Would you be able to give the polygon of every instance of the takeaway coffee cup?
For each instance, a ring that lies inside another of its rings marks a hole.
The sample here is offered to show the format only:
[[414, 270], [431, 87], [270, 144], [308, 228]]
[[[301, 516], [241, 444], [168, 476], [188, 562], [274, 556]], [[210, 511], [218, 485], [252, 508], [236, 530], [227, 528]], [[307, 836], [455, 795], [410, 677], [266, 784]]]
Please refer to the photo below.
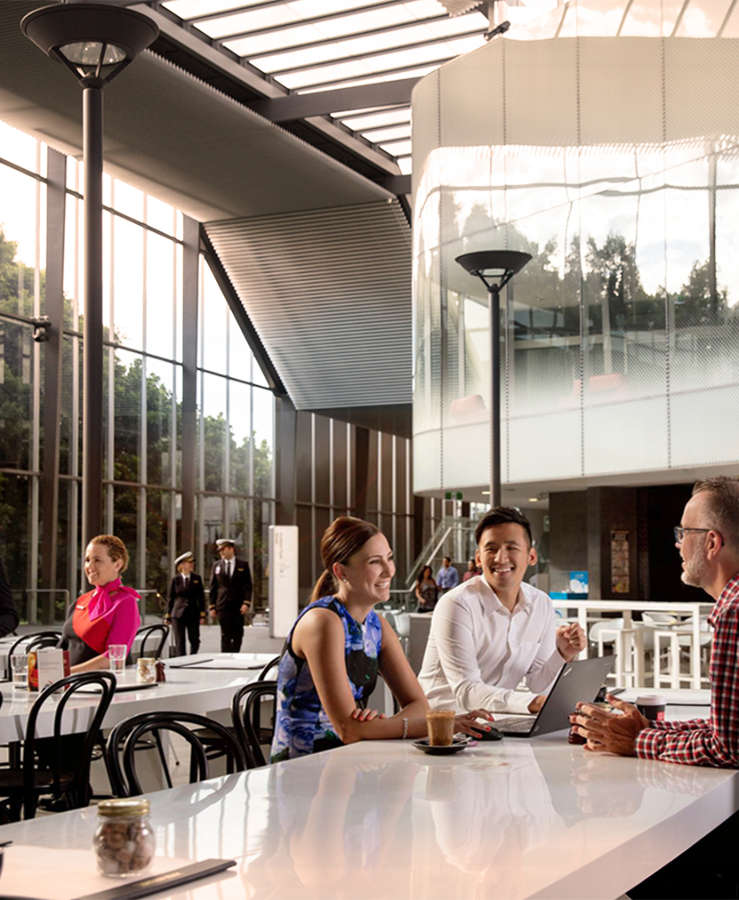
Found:
[[664, 696], [659, 694], [640, 695], [636, 699], [636, 705], [639, 711], [643, 715], [651, 722], [658, 721], [663, 721], [665, 717], [666, 700]]
[[455, 714], [454, 710], [430, 710], [426, 716], [429, 745], [434, 746], [448, 746], [452, 744], [454, 731], [455, 719]]

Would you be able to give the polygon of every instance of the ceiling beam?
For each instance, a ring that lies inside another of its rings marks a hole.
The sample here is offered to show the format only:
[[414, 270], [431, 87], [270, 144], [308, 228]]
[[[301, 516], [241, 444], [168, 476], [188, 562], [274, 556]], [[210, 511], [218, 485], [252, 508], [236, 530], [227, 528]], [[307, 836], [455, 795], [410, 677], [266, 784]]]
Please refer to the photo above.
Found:
[[393, 175], [391, 176], [386, 176], [377, 180], [379, 184], [387, 190], [398, 196], [412, 193], [411, 180], [411, 175]]
[[304, 94], [296, 94], [256, 101], [250, 104], [250, 108], [255, 112], [273, 122], [281, 122], [312, 117], [347, 110], [410, 104], [411, 89], [419, 81], [416, 77]]

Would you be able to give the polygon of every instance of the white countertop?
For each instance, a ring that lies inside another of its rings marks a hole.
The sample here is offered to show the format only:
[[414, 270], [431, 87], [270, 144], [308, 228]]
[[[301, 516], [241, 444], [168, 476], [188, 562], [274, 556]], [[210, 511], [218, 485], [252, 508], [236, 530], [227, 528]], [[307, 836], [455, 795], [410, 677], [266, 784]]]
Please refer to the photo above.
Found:
[[[175, 860], [225, 857], [237, 860], [236, 870], [176, 891], [171, 896], [196, 900], [254, 898], [440, 900], [541, 897], [614, 899], [675, 856], [734, 812], [739, 800], [737, 772], [595, 755], [566, 743], [566, 731], [536, 739], [480, 743], [451, 756], [426, 756], [409, 741], [364, 742], [301, 759], [149, 795], [159, 855]], [[0, 827], [0, 839], [43, 847], [88, 849], [96, 822], [93, 808]]]

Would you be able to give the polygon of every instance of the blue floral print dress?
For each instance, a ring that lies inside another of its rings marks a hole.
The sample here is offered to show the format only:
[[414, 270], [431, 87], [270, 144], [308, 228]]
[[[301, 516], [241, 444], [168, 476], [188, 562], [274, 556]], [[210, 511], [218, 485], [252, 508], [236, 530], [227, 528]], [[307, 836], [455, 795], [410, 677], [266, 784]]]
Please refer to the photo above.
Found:
[[332, 596], [325, 596], [311, 603], [300, 613], [287, 638], [278, 670], [277, 704], [274, 734], [271, 752], [271, 763], [337, 747], [343, 745], [322, 706], [306, 661], [295, 656], [292, 649], [292, 637], [296, 624], [309, 609], [322, 608], [333, 611], [343, 622], [345, 638], [345, 657], [346, 671], [356, 706], [364, 708], [375, 686], [381, 645], [381, 622], [374, 610], [370, 611], [363, 625], [353, 619], [339, 600]]

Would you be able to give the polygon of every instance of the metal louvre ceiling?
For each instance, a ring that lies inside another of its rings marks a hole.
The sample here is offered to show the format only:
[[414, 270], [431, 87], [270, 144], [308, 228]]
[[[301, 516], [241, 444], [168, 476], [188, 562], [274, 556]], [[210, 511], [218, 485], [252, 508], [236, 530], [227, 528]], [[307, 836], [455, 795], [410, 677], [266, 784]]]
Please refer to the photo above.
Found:
[[[426, 75], [443, 63], [482, 45], [489, 21], [476, 0], [468, 2], [451, 17], [440, 0], [245, 0], [145, 0], [151, 8], [168, 13], [185, 28], [268, 77], [272, 83], [299, 95], [315, 91]], [[402, 128], [395, 131], [405, 142], [389, 140], [358, 125], [350, 111], [336, 111], [332, 117], [388, 154], [406, 174], [410, 172], [410, 110], [408, 104], [366, 110], [377, 114], [376, 125], [383, 125], [381, 112], [403, 110]]]
[[209, 223], [204, 228], [245, 309], [286, 386], [296, 409], [309, 410], [403, 404], [411, 402], [411, 234], [399, 203], [378, 202], [361, 205]]

